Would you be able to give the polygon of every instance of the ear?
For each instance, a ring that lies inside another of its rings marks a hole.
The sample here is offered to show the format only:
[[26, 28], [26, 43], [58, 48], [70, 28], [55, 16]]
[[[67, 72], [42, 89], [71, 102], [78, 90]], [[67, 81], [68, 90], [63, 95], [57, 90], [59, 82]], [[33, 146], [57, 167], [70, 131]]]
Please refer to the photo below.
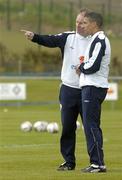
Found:
[[91, 26], [94, 28], [98, 27], [96, 22], [94, 21], [92, 21]]

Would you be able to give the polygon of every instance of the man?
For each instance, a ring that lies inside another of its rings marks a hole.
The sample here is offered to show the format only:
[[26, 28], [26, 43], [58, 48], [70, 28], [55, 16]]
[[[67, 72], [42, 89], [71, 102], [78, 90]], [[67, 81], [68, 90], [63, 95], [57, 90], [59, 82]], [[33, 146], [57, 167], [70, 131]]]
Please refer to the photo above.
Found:
[[86, 9], [82, 9], [78, 15], [76, 19], [76, 32], [67, 32], [56, 35], [39, 35], [29, 31], [23, 30], [21, 30], [25, 32], [25, 36], [30, 40], [44, 46], [50, 47], [52, 48], [59, 47], [62, 53], [63, 62], [61, 74], [62, 85], [61, 85], [59, 98], [60, 102], [61, 111], [62, 131], [61, 137], [60, 140], [60, 147], [62, 155], [65, 161], [64, 163], [59, 166], [57, 170], [61, 171], [68, 170], [74, 170], [76, 165], [75, 158], [75, 151], [76, 135], [75, 130], [76, 132], [76, 123], [79, 113], [82, 118], [81, 103], [80, 99], [81, 95], [81, 91], [79, 87], [79, 76], [76, 72], [76, 68], [80, 63], [80, 58], [81, 54], [83, 56], [88, 43], [90, 38], [84, 36], [81, 26], [85, 13], [89, 11]]
[[106, 172], [106, 167], [104, 162], [103, 145], [103, 140], [102, 131], [100, 127], [101, 107], [101, 105], [104, 100], [107, 93], [108, 83], [109, 66], [111, 53], [111, 50], [109, 41], [102, 30], [103, 20], [101, 15], [97, 13], [93, 12], [90, 12], [85, 14], [84, 21], [82, 25], [82, 28], [84, 32], [84, 35], [89, 36], [87, 35], [92, 35], [91, 41], [87, 48], [85, 53], [84, 62], [80, 65], [78, 70], [80, 69], [81, 73], [80, 78], [80, 87], [82, 87], [82, 91], [81, 100], [82, 104], [83, 120], [84, 129], [86, 137], [88, 153], [90, 158], [90, 166], [82, 170], [84, 172]]

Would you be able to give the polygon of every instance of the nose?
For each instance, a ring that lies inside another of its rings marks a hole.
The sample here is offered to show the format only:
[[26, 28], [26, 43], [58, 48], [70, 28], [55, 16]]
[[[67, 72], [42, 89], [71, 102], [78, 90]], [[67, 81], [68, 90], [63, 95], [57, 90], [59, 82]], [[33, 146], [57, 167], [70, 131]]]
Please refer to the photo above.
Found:
[[76, 26], [77, 28], [81, 28], [82, 27], [80, 23], [77, 23]]

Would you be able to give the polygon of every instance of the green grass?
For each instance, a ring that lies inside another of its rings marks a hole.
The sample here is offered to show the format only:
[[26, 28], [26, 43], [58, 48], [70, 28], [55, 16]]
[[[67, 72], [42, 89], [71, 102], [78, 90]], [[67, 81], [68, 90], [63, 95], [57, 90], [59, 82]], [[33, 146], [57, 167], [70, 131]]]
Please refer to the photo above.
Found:
[[[104, 135], [104, 142], [105, 158], [106, 164], [108, 168], [108, 173], [106, 174], [93, 175], [85, 174], [80, 173], [80, 168], [85, 167], [88, 163], [88, 158], [87, 156], [84, 135], [82, 130], [77, 130], [77, 147], [76, 152], [77, 166], [75, 171], [71, 172], [57, 172], [56, 169], [59, 164], [63, 161], [59, 151], [59, 141], [61, 130], [61, 124], [60, 127], [60, 132], [57, 134], [42, 133], [38, 133], [34, 131], [27, 133], [21, 132], [19, 128], [21, 123], [26, 120], [30, 120], [32, 123], [38, 120], [57, 121], [60, 125], [60, 116], [59, 111], [57, 106], [53, 109], [49, 106], [44, 108], [28, 107], [29, 108], [22, 107], [8, 108], [8, 112], [4, 112], [1, 107], [0, 114], [1, 114], [0, 121], [0, 155], [1, 153], [0, 162], [0, 173], [1, 171], [0, 179], [11, 179], [16, 180], [21, 179], [42, 179], [46, 180], [51, 179], [53, 180], [70, 178], [71, 179], [99, 179], [122, 179], [122, 156], [121, 151], [122, 147], [121, 143], [122, 139], [122, 130], [121, 132], [122, 124], [122, 111], [104, 111], [103, 114], [102, 124]], [[116, 117], [119, 115], [118, 119]]]
[[[12, 107], [8, 106], [0, 106], [0, 180], [61, 180], [70, 179], [75, 180], [79, 179], [86, 180], [117, 180], [115, 179], [121, 180], [122, 178], [122, 136], [122, 112], [120, 106], [122, 101], [120, 97], [119, 103], [113, 110], [108, 102], [105, 102], [103, 106], [102, 119], [102, 126], [104, 134], [104, 144], [105, 160], [108, 170], [107, 174], [84, 174], [80, 172], [80, 169], [88, 165], [89, 161], [86, 149], [86, 145], [83, 130], [81, 129], [77, 130], [76, 158], [77, 166], [75, 171], [71, 172], [57, 172], [56, 169], [57, 167], [63, 160], [60, 153], [59, 143], [61, 131], [60, 115], [58, 102], [57, 104], [34, 106], [16, 106]], [[38, 101], [42, 102], [47, 101], [58, 101], [59, 80], [24, 80], [27, 84], [27, 91], [28, 97], [26, 101], [32, 102], [36, 102]], [[46, 132], [42, 133], [38, 133], [33, 130], [31, 132], [27, 133], [20, 131], [20, 124], [27, 119], [33, 123], [38, 120], [45, 120], [49, 122], [55, 121], [59, 123], [60, 129], [59, 133], [55, 134], [51, 134]], [[10, 80], [2, 80], [2, 82], [10, 82]], [[9, 111], [5, 112], [5, 107]], [[122, 94], [121, 87], [119, 92]], [[11, 80], [12, 83], [16, 80]]]

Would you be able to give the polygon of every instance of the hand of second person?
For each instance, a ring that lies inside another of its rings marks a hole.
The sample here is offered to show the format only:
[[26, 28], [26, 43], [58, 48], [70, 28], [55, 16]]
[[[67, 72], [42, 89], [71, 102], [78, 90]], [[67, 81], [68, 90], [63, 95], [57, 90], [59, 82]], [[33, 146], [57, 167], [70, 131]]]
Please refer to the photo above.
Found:
[[80, 77], [81, 72], [79, 68], [80, 65], [77, 65], [76, 70], [75, 68], [76, 71], [76, 75], [77, 73]]

